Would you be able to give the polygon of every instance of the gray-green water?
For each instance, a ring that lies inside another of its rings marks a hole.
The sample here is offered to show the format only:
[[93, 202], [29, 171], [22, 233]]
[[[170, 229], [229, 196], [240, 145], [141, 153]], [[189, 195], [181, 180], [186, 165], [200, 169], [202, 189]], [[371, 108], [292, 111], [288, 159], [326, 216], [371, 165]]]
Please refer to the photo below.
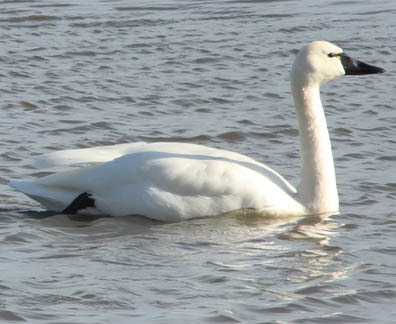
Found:
[[[0, 1], [0, 322], [60, 323], [393, 323], [396, 315], [396, 174], [396, 115], [393, 102], [395, 97], [396, 5], [393, 1], [314, 1], [310, 0], [160, 1], [42, 1]], [[280, 222], [241, 215], [194, 220], [173, 224], [162, 224], [136, 217], [103, 218], [89, 222], [78, 222], [61, 215], [46, 218], [40, 206], [6, 186], [9, 179], [37, 177], [43, 174], [31, 164], [31, 156], [56, 150], [137, 141], [177, 141], [198, 143], [241, 152], [269, 165], [296, 184], [299, 171], [298, 133], [289, 88], [289, 71], [297, 49], [316, 38], [333, 41], [357, 58], [383, 67], [388, 71], [385, 75], [345, 78], [329, 83], [321, 89], [333, 146], [341, 205], [341, 213], [326, 219], [312, 218]]]

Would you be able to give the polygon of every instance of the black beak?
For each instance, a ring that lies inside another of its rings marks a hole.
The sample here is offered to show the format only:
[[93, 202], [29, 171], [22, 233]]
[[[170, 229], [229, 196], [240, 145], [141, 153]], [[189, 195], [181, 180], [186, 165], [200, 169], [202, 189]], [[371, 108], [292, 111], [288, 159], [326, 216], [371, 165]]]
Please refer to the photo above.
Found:
[[374, 66], [355, 59], [343, 53], [339, 54], [346, 75], [359, 75], [372, 74], [383, 73], [386, 71], [385, 70], [379, 67]]

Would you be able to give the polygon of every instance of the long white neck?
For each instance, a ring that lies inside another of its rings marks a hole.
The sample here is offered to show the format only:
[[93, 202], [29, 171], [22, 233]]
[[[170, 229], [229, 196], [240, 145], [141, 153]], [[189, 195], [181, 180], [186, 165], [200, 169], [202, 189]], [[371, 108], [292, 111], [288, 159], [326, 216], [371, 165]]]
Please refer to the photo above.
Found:
[[334, 166], [330, 140], [325, 116], [320, 97], [320, 88], [319, 83], [305, 79], [298, 79], [296, 75], [292, 75], [292, 91], [299, 127], [302, 169], [300, 183], [298, 189], [298, 197], [300, 202], [312, 213], [338, 212], [339, 205]]

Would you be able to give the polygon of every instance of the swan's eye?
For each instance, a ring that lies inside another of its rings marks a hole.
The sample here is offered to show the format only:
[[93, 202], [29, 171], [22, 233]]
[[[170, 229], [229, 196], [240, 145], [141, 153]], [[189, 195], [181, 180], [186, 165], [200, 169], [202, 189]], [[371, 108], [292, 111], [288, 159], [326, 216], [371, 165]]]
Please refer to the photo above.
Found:
[[342, 55], [341, 57], [341, 54], [337, 53], [330, 53], [329, 52], [328, 57], [332, 58], [335, 57], [339, 59], [341, 59]]

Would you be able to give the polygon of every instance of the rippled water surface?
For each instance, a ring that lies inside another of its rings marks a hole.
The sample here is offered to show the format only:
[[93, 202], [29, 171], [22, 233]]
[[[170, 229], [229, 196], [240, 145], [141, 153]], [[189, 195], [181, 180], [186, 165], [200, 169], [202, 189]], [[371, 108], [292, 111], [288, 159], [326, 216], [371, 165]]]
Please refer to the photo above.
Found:
[[[233, 0], [227, 1], [156, 0], [148, 1], [62, 1], [0, 1], [0, 4], [0, 297], [0, 322], [61, 323], [394, 323], [396, 296], [396, 125], [395, 98], [396, 5], [394, 1]], [[89, 221], [73, 220], [63, 215], [49, 216], [40, 206], [7, 186], [8, 179], [38, 177], [44, 174], [29, 160], [32, 156], [61, 149], [140, 141], [177, 141], [197, 143], [241, 152], [266, 163], [296, 184], [299, 167], [298, 133], [289, 90], [289, 71], [296, 52], [303, 44], [316, 39], [330, 40], [344, 48], [349, 54], [388, 69], [384, 75], [344, 78], [324, 86], [322, 90], [333, 145], [341, 207], [340, 215], [280, 221], [240, 214], [168, 224], [162, 224], [138, 217], [104, 218]]]

